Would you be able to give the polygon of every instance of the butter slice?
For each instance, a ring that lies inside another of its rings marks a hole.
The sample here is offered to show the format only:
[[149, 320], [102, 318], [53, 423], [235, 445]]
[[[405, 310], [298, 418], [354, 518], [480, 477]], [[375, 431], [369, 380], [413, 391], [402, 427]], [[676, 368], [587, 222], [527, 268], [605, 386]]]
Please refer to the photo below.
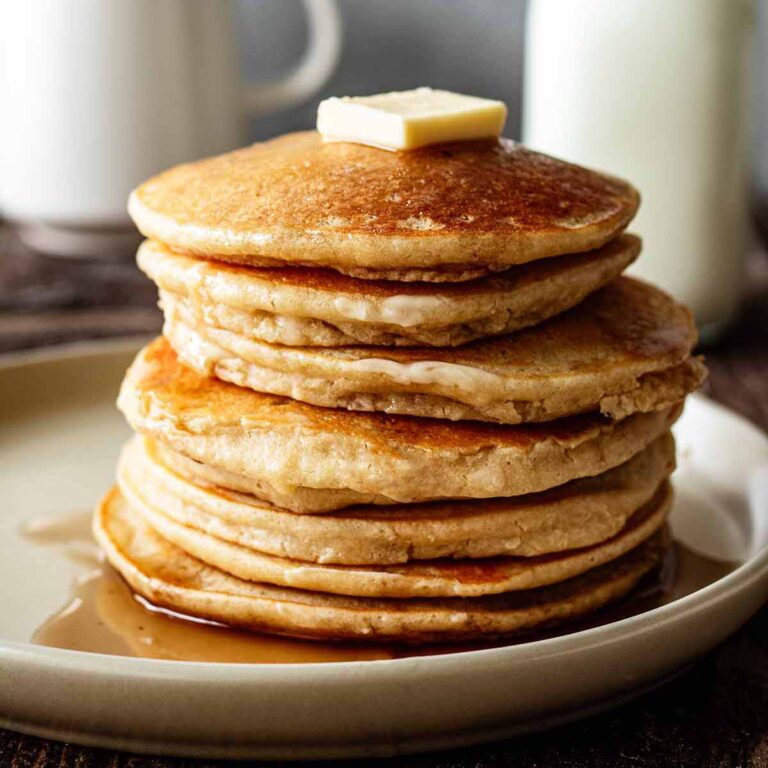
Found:
[[325, 141], [358, 143], [391, 150], [409, 150], [427, 145], [453, 141], [497, 137], [501, 134], [508, 110], [503, 102], [428, 88], [419, 88], [414, 90], [359, 97], [330, 98], [321, 102], [318, 109], [317, 129]]

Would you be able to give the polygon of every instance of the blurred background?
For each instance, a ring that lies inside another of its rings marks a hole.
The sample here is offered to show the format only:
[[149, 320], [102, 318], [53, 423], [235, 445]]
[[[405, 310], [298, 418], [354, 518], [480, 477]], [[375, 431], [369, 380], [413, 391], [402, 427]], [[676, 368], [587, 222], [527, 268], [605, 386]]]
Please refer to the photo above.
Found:
[[[339, 0], [338, 5], [344, 29], [343, 44], [337, 68], [315, 99], [275, 115], [253, 120], [250, 133], [255, 140], [290, 130], [300, 130], [314, 125], [317, 100], [334, 95], [350, 95], [408, 89], [423, 85], [503, 100], [510, 107], [506, 134], [519, 138], [521, 126], [525, 0]], [[304, 48], [307, 33], [305, 17], [300, 2], [274, 0], [237, 0], [236, 9], [241, 21], [238, 31], [245, 75], [251, 80], [270, 79], [289, 69]]]
[[636, 271], [665, 287], [693, 307], [708, 347], [725, 356], [736, 350], [756, 366], [757, 388], [765, 392], [768, 264], [759, 231], [768, 232], [768, 20], [763, 0], [329, 0], [27, 0], [0, 5], [0, 352], [86, 338], [149, 332], [160, 327], [153, 287], [137, 273], [131, 258], [137, 239], [124, 213], [126, 194], [136, 183], [167, 166], [288, 131], [314, 127], [317, 101], [328, 96], [366, 94], [426, 85], [504, 100], [510, 108], [506, 134], [556, 155], [628, 177], [639, 187], [645, 202], [633, 229], [643, 235], [646, 248]]

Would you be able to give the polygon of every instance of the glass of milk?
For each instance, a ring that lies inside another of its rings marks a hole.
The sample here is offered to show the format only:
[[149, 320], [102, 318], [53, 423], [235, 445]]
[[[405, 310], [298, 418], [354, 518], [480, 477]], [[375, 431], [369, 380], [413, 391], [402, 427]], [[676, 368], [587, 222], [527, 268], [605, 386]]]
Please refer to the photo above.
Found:
[[640, 213], [630, 228], [643, 236], [644, 252], [632, 272], [665, 288], [693, 310], [705, 340], [714, 338], [736, 313], [744, 286], [744, 253], [748, 231], [746, 143], [747, 64], [750, 56], [753, 4], [743, 0], [532, 0], [529, 7], [525, 68], [524, 141], [531, 146], [572, 161], [624, 176], [639, 188], [643, 198]]

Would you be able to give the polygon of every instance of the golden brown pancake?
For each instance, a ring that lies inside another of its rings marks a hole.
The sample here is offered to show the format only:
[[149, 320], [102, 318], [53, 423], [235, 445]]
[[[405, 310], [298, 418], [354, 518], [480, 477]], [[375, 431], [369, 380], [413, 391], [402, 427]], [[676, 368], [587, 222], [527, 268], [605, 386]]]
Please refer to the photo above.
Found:
[[132, 512], [139, 515], [163, 537], [197, 559], [244, 580], [326, 593], [365, 597], [474, 597], [535, 588], [560, 582], [622, 556], [652, 535], [664, 522], [672, 497], [670, 485], [665, 484], [649, 503], [635, 513], [624, 528], [614, 536], [589, 547], [534, 557], [499, 557], [476, 559], [417, 561], [396, 565], [347, 565], [321, 564], [270, 555], [233, 543], [178, 522], [159, 508], [146, 504], [134, 506], [123, 496]]
[[290, 397], [320, 406], [458, 420], [494, 421], [510, 424], [547, 421], [593, 410], [618, 419], [639, 411], [659, 410], [679, 401], [700, 385], [706, 373], [702, 362], [689, 356], [698, 336], [689, 311], [649, 284], [622, 276], [567, 313], [515, 334], [476, 342], [456, 349], [356, 347], [334, 348], [286, 347], [256, 340], [208, 325], [192, 314], [167, 306], [164, 333], [182, 362], [201, 373], [262, 392]]
[[374, 494], [362, 494], [352, 489], [318, 489], [290, 484], [272, 485], [262, 477], [256, 477], [226, 470], [221, 467], [199, 461], [176, 450], [161, 440], [152, 440], [157, 454], [164, 465], [193, 484], [206, 488], [221, 489], [228, 493], [238, 493], [252, 496], [269, 504], [296, 513], [309, 515], [322, 514], [354, 505], [391, 505], [395, 503], [393, 499]]
[[421, 504], [352, 507], [335, 514], [301, 515], [262, 502], [252, 496], [195, 483], [165, 465], [154, 441], [135, 437], [124, 449], [118, 465], [118, 484], [132, 508], [155, 510], [182, 525], [262, 553], [295, 560], [344, 565], [386, 565], [439, 558], [486, 558], [501, 555], [532, 557], [591, 546], [617, 535], [636, 511], [650, 501], [674, 468], [674, 440], [667, 433], [625, 464], [592, 478], [583, 478], [545, 492], [506, 499], [437, 502]]
[[477, 598], [428, 598], [412, 599], [347, 597], [256, 583], [239, 579], [203, 563], [161, 537], [137, 515], [132, 513], [116, 490], [109, 493], [97, 510], [93, 530], [110, 563], [119, 571], [137, 593], [153, 603], [170, 610], [250, 630], [314, 639], [419, 643], [505, 637], [583, 617], [625, 596], [644, 576], [659, 564], [666, 546], [666, 535], [662, 532], [644, 542], [624, 556], [557, 585]]
[[496, 275], [460, 283], [411, 283], [355, 279], [332, 270], [304, 267], [262, 268], [245, 267], [177, 254], [155, 241], [147, 241], [140, 247], [137, 259], [140, 267], [158, 284], [165, 313], [184, 311], [198, 324], [228, 330], [245, 337], [290, 346], [341, 346], [350, 344], [452, 346], [530, 326], [566, 310], [619, 275], [641, 251], [639, 238], [625, 233], [598, 250], [548, 259], [514, 267]]
[[319, 408], [289, 399], [254, 392], [201, 375], [182, 365], [168, 344], [162, 337], [143, 349], [125, 376], [118, 403], [134, 430], [161, 440], [183, 455], [238, 476], [263, 481], [282, 493], [291, 509], [290, 498], [297, 486], [322, 491], [352, 491], [345, 504], [385, 499], [401, 502], [423, 501], [441, 498], [485, 498], [517, 495], [544, 490], [583, 476], [595, 475], [627, 461], [668, 430], [681, 409], [677, 405], [654, 412], [634, 414], [617, 423], [593, 413], [539, 425], [510, 426], [469, 422], [450, 423], [438, 420]]
[[289, 134], [224, 155], [174, 167], [139, 186], [130, 196], [129, 211], [143, 234], [181, 251], [251, 266], [302, 265], [329, 267], [358, 277], [383, 277], [399, 280], [463, 280], [538, 259], [599, 248], [623, 230], [636, 212], [640, 196], [629, 183], [537, 153], [506, 139], [446, 144], [405, 152], [389, 152], [352, 143], [324, 143], [315, 131]]

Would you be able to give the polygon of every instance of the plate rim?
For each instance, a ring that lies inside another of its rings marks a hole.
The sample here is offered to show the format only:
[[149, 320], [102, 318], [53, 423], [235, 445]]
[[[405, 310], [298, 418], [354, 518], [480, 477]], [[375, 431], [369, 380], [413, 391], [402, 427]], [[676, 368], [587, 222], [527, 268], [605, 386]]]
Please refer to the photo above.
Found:
[[[293, 682], [294, 676], [314, 676], [314, 682], [337, 681], [341, 675], [364, 669], [376, 675], [418, 668], [422, 674], [426, 666], [434, 673], [451, 673], [456, 665], [482, 660], [488, 663], [507, 661], [522, 662], [534, 655], [538, 659], [564, 653], [585, 652], [598, 646], [619, 641], [628, 636], [656, 630], [660, 625], [675, 621], [683, 621], [692, 614], [728, 598], [733, 592], [747, 589], [768, 572], [768, 547], [764, 547], [731, 572], [703, 588], [662, 606], [606, 624], [577, 631], [555, 637], [491, 648], [404, 658], [300, 663], [215, 662], [131, 657], [41, 646], [30, 642], [0, 639], [0, 662], [36, 663], [75, 673], [96, 673], [134, 677], [159, 676], [168, 679], [188, 680], [192, 674], [199, 680], [217, 678], [217, 682], [244, 682], [244, 674], [273, 682]], [[153, 338], [153, 334], [135, 334], [104, 339], [86, 340], [8, 352], [0, 354], [0, 373], [35, 365], [67, 361], [80, 357], [105, 356], [128, 353]], [[749, 432], [764, 449], [768, 461], [768, 434], [745, 417], [699, 392], [688, 397], [722, 418], [726, 418]]]

